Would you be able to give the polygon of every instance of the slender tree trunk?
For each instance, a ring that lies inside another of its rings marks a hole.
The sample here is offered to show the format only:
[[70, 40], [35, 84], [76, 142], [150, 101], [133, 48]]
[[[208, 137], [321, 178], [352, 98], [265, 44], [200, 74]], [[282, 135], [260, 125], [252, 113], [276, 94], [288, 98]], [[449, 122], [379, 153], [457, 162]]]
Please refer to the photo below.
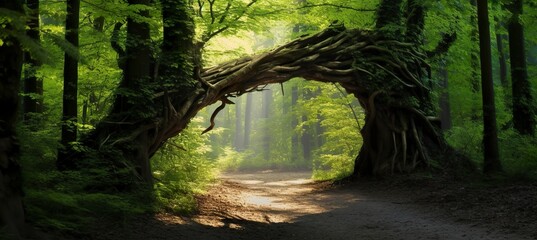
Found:
[[[473, 93], [478, 93], [480, 88], [479, 77], [479, 55], [477, 47], [473, 47], [469, 50], [470, 52], [470, 60], [471, 72], [470, 79], [471, 89]], [[478, 27], [477, 29], [478, 23], [477, 14], [472, 14], [470, 20], [472, 28], [470, 34], [471, 34], [470, 38], [473, 46], [478, 46], [479, 34]], [[470, 2], [473, 7], [477, 7], [477, 0], [470, 0]], [[477, 118], [475, 115], [473, 118]], [[472, 112], [477, 112], [476, 110]]]
[[520, 21], [520, 17], [523, 12], [523, 0], [512, 0], [508, 5], [508, 9], [512, 15], [508, 23], [509, 43], [511, 69], [513, 110], [513, 124], [516, 131], [522, 134], [531, 136], [535, 135], [535, 126], [536, 122], [530, 83], [528, 79], [525, 49], [524, 28]]
[[293, 161], [297, 161], [298, 159], [298, 140], [299, 142], [298, 136], [296, 132], [296, 129], [298, 125], [297, 108], [298, 97], [299, 97], [297, 85], [294, 82], [291, 88], [291, 160]]
[[[510, 85], [508, 77], [507, 56], [505, 49], [505, 43], [507, 42], [508, 38], [506, 34], [502, 33], [505, 27], [505, 22], [497, 16], [494, 17], [494, 22], [497, 51], [498, 55], [499, 75], [500, 80], [503, 92], [504, 104], [507, 109], [511, 109], [512, 100], [510, 90], [509, 92]], [[495, 11], [504, 11], [500, 0], [492, 0], [492, 5], [498, 9]]]
[[244, 130], [244, 149], [249, 149], [250, 145], [251, 130], [252, 124], [252, 112], [253, 98], [252, 93], [248, 93], [246, 97], [245, 115]]
[[242, 101], [241, 98], [238, 98], [235, 103], [235, 124], [234, 143], [234, 147], [236, 151], [242, 151], [244, 147], [243, 144], [243, 130], [242, 125], [243, 127], [242, 121], [241, 104]]
[[480, 53], [482, 83], [483, 111], [484, 135], [483, 139], [484, 143], [484, 172], [488, 173], [501, 172], [502, 168], [499, 156], [497, 133], [496, 116], [494, 93], [494, 88], [492, 76], [491, 42], [490, 36], [488, 7], [487, 0], [477, 0]]
[[[21, 45], [15, 37], [9, 36], [3, 39], [4, 43], [0, 47], [0, 152], [0, 229], [4, 226], [7, 234], [6, 238], [18, 239], [24, 232], [23, 226], [25, 221], [22, 203], [22, 190], [21, 169], [19, 164], [20, 156], [20, 148], [17, 139], [16, 128], [19, 105], [19, 86], [21, 75], [23, 60], [23, 51]], [[0, 7], [20, 13], [22, 19], [23, 11], [23, 6], [22, 1], [14, 0], [4, 0], [0, 2]], [[7, 21], [7, 24], [0, 28], [12, 30], [24, 35], [24, 29], [16, 29], [17, 25]], [[14, 23], [18, 19], [9, 19]]]
[[[27, 65], [25, 69], [24, 89], [23, 108], [23, 117], [25, 122], [34, 126], [37, 127], [37, 122], [38, 118], [32, 118], [32, 114], [43, 112], [42, 106], [43, 102], [42, 100], [43, 94], [43, 81], [36, 74], [37, 69], [42, 65], [39, 60], [31, 56], [29, 52], [25, 52], [25, 61]], [[28, 0], [27, 5], [29, 13], [28, 16], [28, 26], [27, 35], [38, 44], [40, 43], [40, 31], [39, 8], [39, 0]]]
[[[302, 130], [301, 142], [302, 146], [303, 160], [306, 162], [311, 162], [312, 156], [312, 143], [313, 139], [312, 132], [313, 128], [309, 125], [303, 125]], [[303, 100], [306, 101], [311, 99], [312, 98], [312, 94], [310, 90], [303, 87], [302, 92]], [[302, 122], [306, 122], [308, 121], [308, 117], [306, 115], [302, 114]]]
[[[74, 164], [68, 155], [68, 149], [69, 145], [77, 140], [77, 127], [76, 127], [78, 108], [78, 57], [66, 52], [65, 54], [64, 69], [64, 79], [63, 106], [62, 123], [61, 142], [62, 148], [58, 151], [57, 168], [60, 170], [72, 169]], [[80, 0], [67, 0], [67, 10], [65, 39], [76, 48], [78, 48], [79, 40], [79, 34], [78, 36], [79, 25]]]
[[[497, 33], [496, 34], [497, 45], [498, 55], [499, 71], [500, 81], [502, 85], [502, 86], [506, 91], [509, 87], [509, 82], [507, 76], [507, 67], [506, 54], [504, 48], [504, 41], [506, 38], [505, 34]], [[500, 27], [498, 26], [496, 30], [497, 32], [500, 31]]]
[[440, 104], [440, 112], [441, 126], [442, 130], [446, 131], [452, 128], [451, 110], [449, 94], [449, 73], [447, 67], [447, 59], [445, 58], [441, 60], [439, 73], [440, 77], [440, 84], [439, 82], [441, 92], [439, 106]]
[[265, 125], [263, 131], [263, 152], [264, 160], [268, 161], [269, 159], [270, 161], [271, 139], [271, 135], [272, 133], [271, 128], [268, 123], [268, 118], [269, 120], [273, 99], [272, 89], [268, 88], [263, 92], [262, 116], [264, 120]]
[[[324, 143], [324, 136], [323, 138], [324, 129], [321, 124], [324, 118], [323, 117], [319, 112], [317, 115], [317, 116], [315, 124], [314, 123], [315, 132], [314, 149], [316, 150], [320, 148]], [[320, 95], [321, 95], [321, 88], [319, 87], [313, 92], [313, 96], [316, 97]]]

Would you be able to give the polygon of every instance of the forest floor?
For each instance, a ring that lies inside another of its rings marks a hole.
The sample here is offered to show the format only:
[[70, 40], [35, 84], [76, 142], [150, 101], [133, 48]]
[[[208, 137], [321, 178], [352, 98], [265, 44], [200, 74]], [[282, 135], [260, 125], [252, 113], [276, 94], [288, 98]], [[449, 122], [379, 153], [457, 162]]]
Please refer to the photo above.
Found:
[[142, 217], [120, 228], [111, 227], [102, 231], [95, 239], [166, 239], [205, 240], [219, 239], [224, 240], [257, 240], [302, 239], [306, 240], [355, 239], [537, 239], [537, 184], [512, 184], [471, 186], [467, 184], [432, 179], [404, 178], [387, 181], [362, 180], [358, 182], [339, 185], [310, 181], [310, 172], [279, 172], [265, 171], [259, 172], [223, 174], [220, 181], [205, 194], [199, 197], [199, 212], [191, 217], [187, 217], [164, 214]]

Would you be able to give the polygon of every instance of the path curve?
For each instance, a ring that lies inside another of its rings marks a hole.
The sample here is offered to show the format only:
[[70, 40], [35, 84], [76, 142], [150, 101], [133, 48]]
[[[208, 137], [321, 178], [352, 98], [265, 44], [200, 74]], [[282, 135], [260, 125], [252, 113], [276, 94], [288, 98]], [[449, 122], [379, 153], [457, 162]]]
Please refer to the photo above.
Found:
[[412, 192], [400, 191], [407, 194], [399, 194], [354, 186], [334, 187], [327, 184], [312, 182], [308, 172], [266, 172], [227, 174], [222, 175], [220, 183], [214, 185], [208, 193], [199, 198], [199, 213], [192, 218], [188, 218], [162, 214], [157, 216], [149, 222], [139, 223], [126, 233], [122, 231], [121, 236], [113, 233], [106, 234], [113, 239], [149, 239], [252, 240], [318, 240], [363, 239], [367, 240], [400, 239], [447, 239], [451, 240], [462, 239], [533, 239], [477, 222], [459, 221], [447, 216], [433, 207], [416, 201]]

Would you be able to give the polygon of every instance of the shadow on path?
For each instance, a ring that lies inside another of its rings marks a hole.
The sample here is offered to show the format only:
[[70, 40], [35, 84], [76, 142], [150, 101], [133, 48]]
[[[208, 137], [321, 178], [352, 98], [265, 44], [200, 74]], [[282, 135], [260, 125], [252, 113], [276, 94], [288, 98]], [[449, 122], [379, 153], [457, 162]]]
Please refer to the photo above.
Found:
[[429, 206], [423, 206], [414, 200], [413, 192], [395, 195], [357, 186], [332, 187], [326, 184], [311, 182], [308, 172], [278, 173], [268, 171], [255, 173], [223, 174], [221, 183], [217, 184], [205, 195], [199, 198], [200, 213], [190, 218], [162, 214], [141, 219], [119, 229], [112, 227], [97, 239], [161, 239], [210, 240], [214, 239], [231, 240], [243, 239], [248, 240], [272, 240], [295, 239], [299, 240], [362, 239], [533, 239], [511, 233], [501, 232], [497, 229], [487, 229], [483, 224], [464, 221], [457, 221], [447, 217]]

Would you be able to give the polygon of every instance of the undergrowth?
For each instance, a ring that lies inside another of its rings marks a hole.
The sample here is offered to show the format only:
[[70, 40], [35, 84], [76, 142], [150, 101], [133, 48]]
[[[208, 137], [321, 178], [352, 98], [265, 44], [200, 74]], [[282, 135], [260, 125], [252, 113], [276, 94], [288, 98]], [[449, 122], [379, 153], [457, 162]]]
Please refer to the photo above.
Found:
[[191, 213], [195, 210], [196, 204], [195, 195], [204, 192], [208, 185], [213, 182], [216, 176], [216, 171], [214, 162], [209, 157], [212, 148], [208, 145], [208, 139], [210, 134], [217, 134], [217, 131], [202, 135], [200, 134], [203, 129], [199, 124], [203, 120], [200, 118], [194, 118], [190, 128], [185, 129], [176, 137], [167, 142], [152, 159], [152, 164], [156, 181], [155, 187], [156, 205], [158, 210], [179, 213]]
[[[520, 180], [525, 181], [537, 181], [537, 138], [528, 136], [524, 136], [517, 133], [512, 129], [509, 129], [500, 131], [498, 137], [500, 152], [500, 159], [502, 163], [504, 171], [504, 175], [503, 179], [509, 181], [516, 181]], [[471, 159], [482, 169], [483, 157], [482, 126], [468, 121], [464, 126], [454, 128], [447, 133], [447, 139], [450, 145]]]
[[27, 220], [35, 227], [44, 231], [82, 237], [100, 230], [95, 228], [104, 224], [111, 224], [118, 226], [125, 224], [131, 219], [142, 214], [164, 211], [186, 213], [192, 212], [196, 207], [194, 195], [203, 191], [214, 178], [214, 165], [206, 156], [210, 148], [207, 144], [207, 137], [200, 135], [199, 128], [193, 127], [185, 131], [179, 136], [169, 141], [152, 160], [156, 180], [153, 188], [144, 185], [125, 191], [113, 190], [99, 191], [91, 188], [112, 178], [105, 170], [93, 169], [91, 174], [75, 171], [58, 172], [55, 167], [57, 144], [58, 140], [54, 132], [56, 126], [48, 126], [36, 131], [31, 131], [23, 127], [19, 128], [19, 136], [23, 155], [21, 161], [23, 168], [24, 188], [25, 192], [24, 201]]

